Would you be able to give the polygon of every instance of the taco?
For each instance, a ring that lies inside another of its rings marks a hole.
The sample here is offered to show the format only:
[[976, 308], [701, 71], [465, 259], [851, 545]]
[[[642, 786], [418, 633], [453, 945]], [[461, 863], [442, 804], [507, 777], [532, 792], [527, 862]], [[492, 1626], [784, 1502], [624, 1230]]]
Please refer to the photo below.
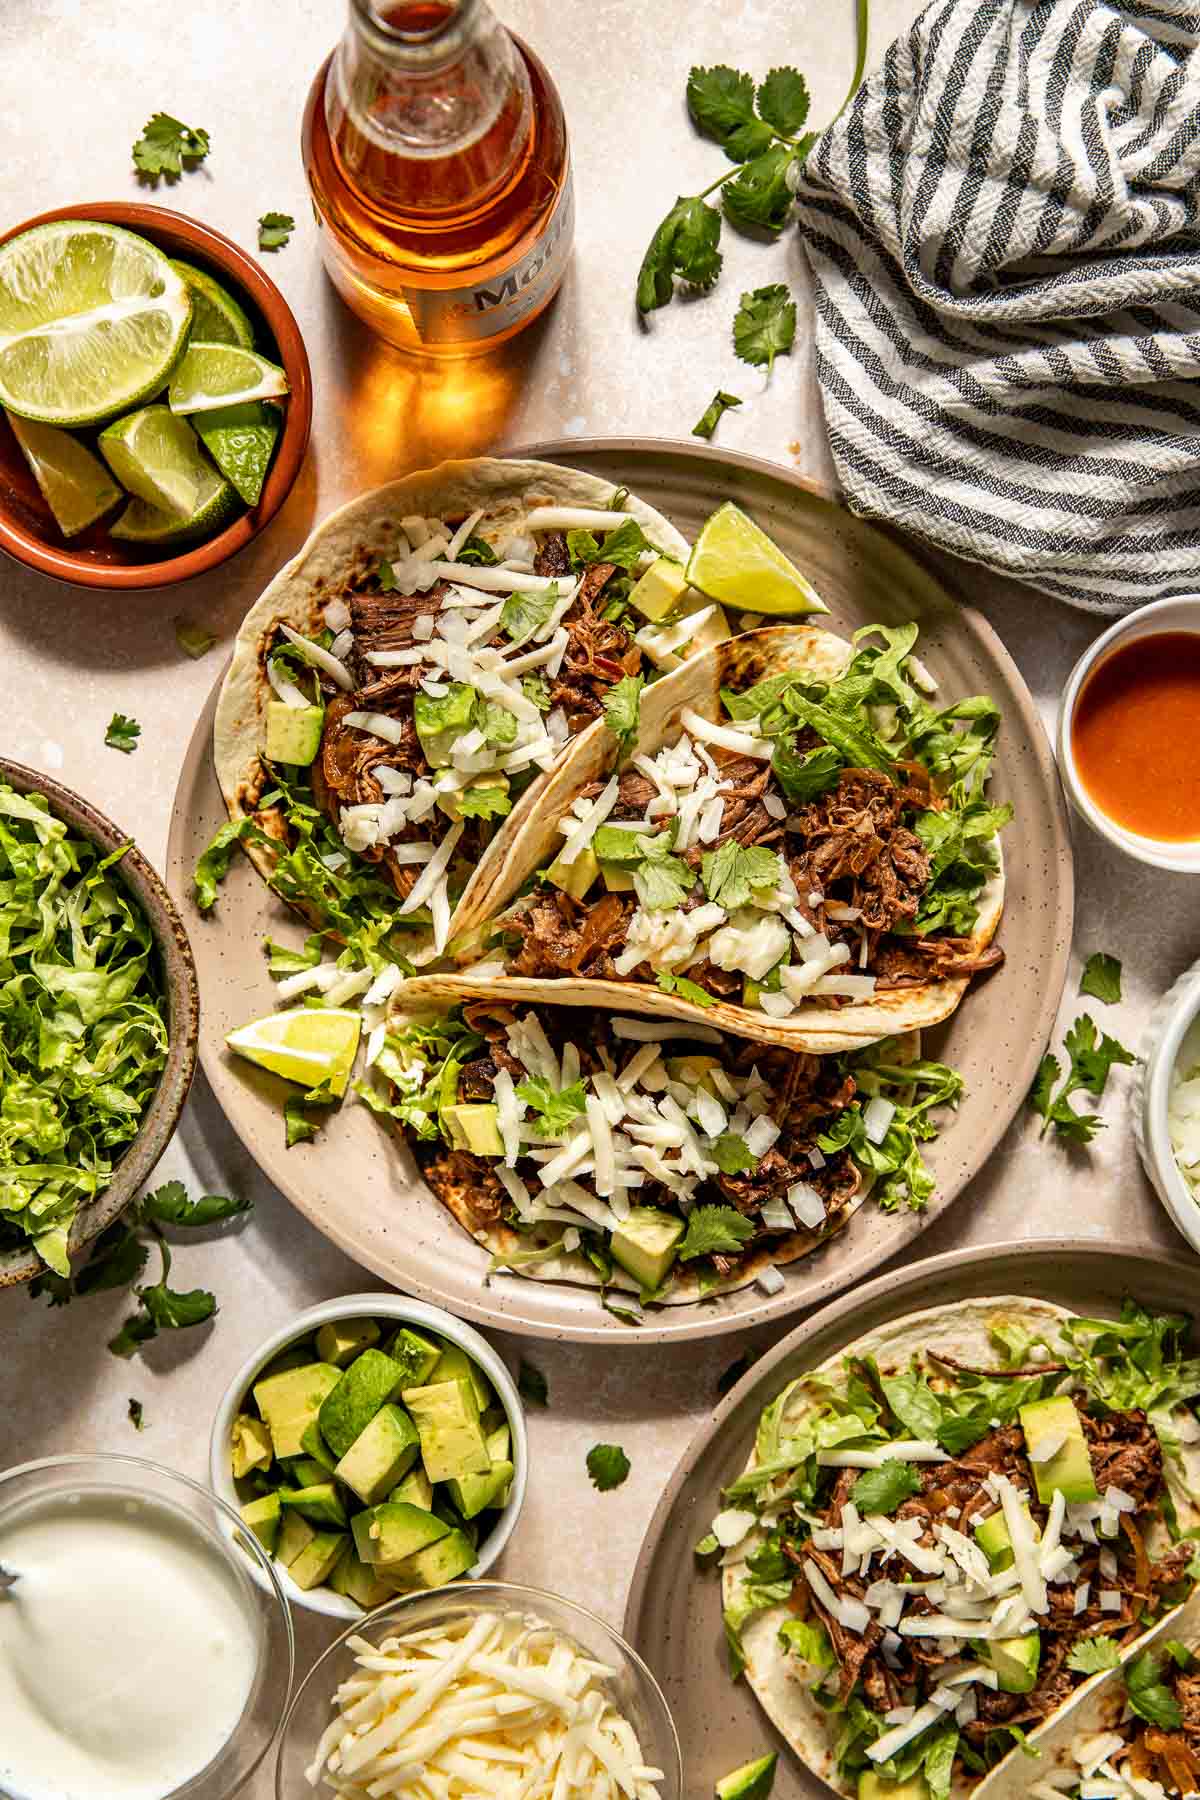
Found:
[[726, 1630], [732, 1653], [768, 1714], [805, 1764], [840, 1793], [866, 1800], [942, 1800], [966, 1793], [1069, 1700], [1095, 1669], [1098, 1642], [1128, 1648], [1191, 1591], [1193, 1545], [1176, 1539], [1200, 1525], [1200, 1435], [1191, 1403], [1200, 1389], [1200, 1362], [1184, 1358], [1185, 1319], [1153, 1315], [1127, 1300], [1118, 1321], [1083, 1318], [1037, 1298], [1003, 1297], [967, 1300], [881, 1325], [785, 1388], [762, 1413], [747, 1470], [727, 1490], [705, 1551], [724, 1549], [722, 1575]]
[[[636, 1010], [698, 1021], [816, 1053], [833, 1053], [939, 1022], [956, 1008], [971, 977], [1003, 960], [993, 941], [1002, 910], [1004, 881], [998, 834], [1012, 810], [986, 797], [1000, 713], [987, 697], [931, 699], [932, 679], [914, 655], [917, 625], [865, 627], [849, 642], [812, 625], [760, 629], [719, 645], [644, 690], [636, 741], [623, 761], [610, 730], [584, 736], [539, 793], [538, 806], [506, 831], [501, 858], [473, 890], [459, 926], [484, 967], [466, 970], [474, 991]], [[434, 975], [409, 984], [414, 1004], [451, 993], [454, 985]]]
[[628, 1295], [678, 1305], [758, 1280], [772, 1292], [783, 1283], [776, 1268], [804, 1256], [842, 1227], [868, 1196], [887, 1210], [922, 1206], [934, 1189], [919, 1144], [936, 1134], [935, 1108], [956, 1101], [962, 1084], [953, 1069], [920, 1059], [916, 1033], [847, 1057], [825, 1059], [724, 1037], [709, 1027], [486, 999], [431, 1017], [394, 1016], [373, 1068], [386, 1086], [360, 1089], [372, 1105], [394, 1118], [432, 1192], [503, 1268], [522, 1275], [602, 1287], [613, 1310], [631, 1311]]
[[[218, 847], [218, 860], [235, 835], [277, 891], [322, 930], [368, 951], [390, 933], [414, 943], [413, 927], [432, 929], [432, 951], [442, 951], [454, 931], [453, 914], [473, 884], [487, 879], [501, 822], [517, 822], [569, 743], [603, 714], [607, 696], [651, 666], [652, 655], [670, 665], [729, 628], [687, 588], [680, 565], [688, 546], [666, 519], [628, 493], [588, 475], [538, 462], [483, 459], [440, 465], [367, 494], [331, 516], [269, 586], [242, 623], [213, 726], [216, 768], [230, 817]], [[213, 888], [201, 879], [200, 904], [212, 904]]]

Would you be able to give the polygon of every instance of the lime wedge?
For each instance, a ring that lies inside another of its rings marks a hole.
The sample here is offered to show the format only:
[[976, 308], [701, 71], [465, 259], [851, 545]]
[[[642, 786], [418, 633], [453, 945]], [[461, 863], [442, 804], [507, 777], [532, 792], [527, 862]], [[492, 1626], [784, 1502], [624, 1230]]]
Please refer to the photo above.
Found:
[[133, 498], [110, 527], [109, 534], [112, 538], [148, 545], [180, 544], [212, 535], [227, 524], [241, 508], [233, 488], [225, 483], [214, 501], [192, 518], [181, 520], [177, 515], [153, 506], [139, 498]]
[[220, 470], [234, 486], [247, 505], [253, 506], [258, 502], [279, 431], [278, 410], [259, 400], [196, 414], [194, 428]]
[[687, 581], [707, 597], [750, 612], [774, 615], [826, 614], [829, 610], [816, 591], [761, 528], [732, 502], [726, 502], [714, 512], [700, 529], [686, 568]]
[[193, 340], [171, 381], [168, 399], [173, 412], [182, 413], [216, 409], [253, 400], [287, 395], [288, 385], [284, 370], [253, 351], [237, 345], [207, 343]]
[[347, 1009], [301, 1007], [259, 1019], [228, 1034], [226, 1040], [229, 1047], [247, 1059], [309, 1089], [326, 1085], [334, 1096], [344, 1095], [358, 1045], [361, 1027], [361, 1013]]
[[248, 348], [252, 347], [254, 339], [253, 327], [247, 314], [235, 298], [207, 272], [181, 260], [172, 259], [171, 266], [185, 283], [192, 301], [193, 311], [191, 331], [192, 339], [207, 342], [236, 344]]
[[66, 538], [76, 535], [114, 506], [122, 497], [122, 491], [101, 461], [85, 445], [69, 433], [58, 428], [23, 419], [11, 413], [7, 417], [17, 441], [61, 532]]
[[227, 484], [205, 455], [199, 440], [187, 421], [176, 417], [165, 405], [151, 405], [119, 419], [99, 434], [98, 446], [120, 482], [132, 494], [183, 522], [194, 523], [216, 504]]
[[0, 247], [0, 404], [23, 417], [61, 426], [95, 423], [137, 404], [164, 384], [183, 349], [192, 313], [187, 288], [166, 257], [143, 238], [103, 222], [67, 220], [36, 227]]

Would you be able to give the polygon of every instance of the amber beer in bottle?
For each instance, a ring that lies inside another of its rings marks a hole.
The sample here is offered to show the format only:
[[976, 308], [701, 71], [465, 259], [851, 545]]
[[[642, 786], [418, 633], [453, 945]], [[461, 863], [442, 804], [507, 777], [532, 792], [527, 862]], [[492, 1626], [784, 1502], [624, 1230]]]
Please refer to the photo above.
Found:
[[347, 304], [380, 336], [402, 347], [436, 355], [460, 355], [487, 350], [511, 337], [542, 313], [562, 281], [573, 240], [573, 198], [566, 126], [558, 93], [541, 61], [498, 22], [484, 0], [351, 0], [349, 29], [315, 77], [303, 121], [303, 148], [326, 271]]

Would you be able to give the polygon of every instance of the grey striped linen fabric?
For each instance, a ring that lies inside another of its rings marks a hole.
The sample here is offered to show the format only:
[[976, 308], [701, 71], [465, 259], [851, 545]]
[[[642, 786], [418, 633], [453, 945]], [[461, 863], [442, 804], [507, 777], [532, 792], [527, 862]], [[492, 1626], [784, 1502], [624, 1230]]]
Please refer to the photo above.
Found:
[[1088, 610], [1115, 614], [1162, 596], [1200, 590], [1200, 388], [1191, 386], [1200, 365], [1200, 8], [1163, 0], [1117, 6], [1086, 0], [934, 0], [812, 152], [798, 194], [799, 223], [816, 282], [818, 371], [834, 460], [849, 503]]

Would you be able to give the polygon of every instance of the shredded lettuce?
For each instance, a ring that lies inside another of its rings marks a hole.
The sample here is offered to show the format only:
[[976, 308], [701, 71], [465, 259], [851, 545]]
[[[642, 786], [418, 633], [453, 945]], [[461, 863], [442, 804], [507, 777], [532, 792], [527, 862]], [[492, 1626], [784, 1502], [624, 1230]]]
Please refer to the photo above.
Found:
[[920, 1153], [919, 1143], [935, 1138], [940, 1127], [930, 1115], [938, 1107], [957, 1104], [963, 1090], [962, 1077], [950, 1066], [925, 1059], [906, 1063], [895, 1061], [896, 1039], [886, 1039], [846, 1058], [846, 1065], [855, 1080], [860, 1098], [885, 1097], [896, 1107], [882, 1141], [875, 1145], [867, 1136], [862, 1106], [849, 1106], [817, 1140], [826, 1155], [845, 1149], [863, 1171], [873, 1178], [871, 1199], [889, 1212], [902, 1207], [919, 1211], [933, 1194], [936, 1185]]

